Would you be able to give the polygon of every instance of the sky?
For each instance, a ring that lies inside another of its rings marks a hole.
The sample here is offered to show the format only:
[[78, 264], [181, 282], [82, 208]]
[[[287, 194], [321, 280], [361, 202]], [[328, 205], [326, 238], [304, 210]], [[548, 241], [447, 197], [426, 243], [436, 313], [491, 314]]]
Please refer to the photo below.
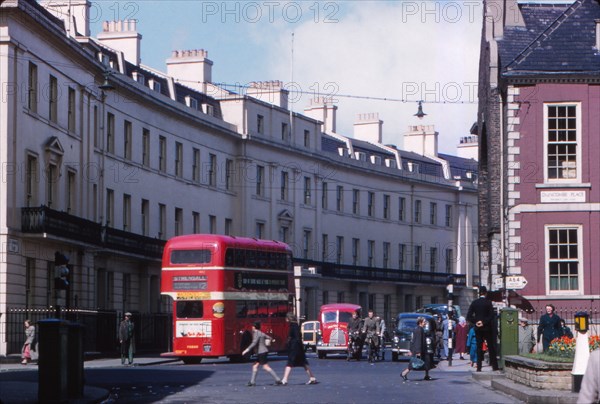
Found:
[[[402, 135], [414, 124], [434, 125], [439, 134], [439, 151], [455, 155], [460, 137], [467, 135], [477, 116], [477, 85], [483, 8], [480, 0], [443, 1], [425, 0], [280, 1], [274, 0], [252, 1], [148, 0], [126, 1], [103, 0], [91, 2], [91, 32], [94, 37], [100, 32], [102, 21], [136, 18], [138, 32], [142, 35], [141, 50], [142, 64], [166, 72], [166, 61], [174, 50], [205, 49], [213, 63], [212, 82], [243, 86], [253, 81], [281, 80], [286, 88], [295, 90], [290, 95], [290, 109], [301, 114], [313, 96], [329, 96], [337, 106], [337, 133], [351, 137], [358, 113], [378, 113], [383, 122], [383, 143], [402, 146]], [[415, 116], [419, 100], [423, 100], [423, 109], [427, 116], [420, 122]], [[243, 87], [231, 87], [236, 92], [243, 92]]]

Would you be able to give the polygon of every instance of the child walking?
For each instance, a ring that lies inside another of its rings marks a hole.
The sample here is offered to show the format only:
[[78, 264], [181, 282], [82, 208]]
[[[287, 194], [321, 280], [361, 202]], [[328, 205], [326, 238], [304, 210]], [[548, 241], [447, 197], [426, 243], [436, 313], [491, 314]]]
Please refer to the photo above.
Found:
[[253, 338], [251, 343], [242, 353], [243, 356], [255, 349], [257, 354], [256, 362], [252, 365], [252, 372], [251, 379], [247, 384], [247, 386], [252, 387], [256, 385], [256, 381], [259, 365], [262, 365], [263, 369], [273, 377], [277, 386], [282, 384], [281, 380], [268, 364], [267, 358], [268, 354], [268, 349], [266, 341], [269, 340], [271, 343], [275, 341], [272, 337], [260, 331], [261, 327], [261, 323], [256, 321], [253, 325]]

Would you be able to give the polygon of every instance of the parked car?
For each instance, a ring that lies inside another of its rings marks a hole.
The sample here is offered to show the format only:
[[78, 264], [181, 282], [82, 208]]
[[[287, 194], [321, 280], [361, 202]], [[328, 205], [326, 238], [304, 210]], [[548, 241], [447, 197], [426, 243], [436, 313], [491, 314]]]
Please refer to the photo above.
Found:
[[[421, 308], [416, 310], [417, 313], [426, 313], [432, 315], [439, 314], [444, 320], [448, 315], [448, 304], [426, 304]], [[453, 304], [454, 318], [457, 319], [461, 316], [461, 311], [459, 306]]]
[[436, 324], [433, 316], [425, 313], [399, 313], [396, 319], [393, 333], [391, 349], [392, 353], [392, 361], [396, 361], [402, 356], [408, 356], [410, 349], [410, 344], [412, 340], [413, 332], [417, 326], [417, 317], [424, 317], [427, 321], [425, 328], [425, 332], [427, 344], [427, 350], [431, 355], [431, 363], [433, 363], [433, 356], [435, 344], [435, 338]]
[[321, 338], [320, 321], [305, 321], [301, 326], [302, 341], [304, 345], [305, 351], [310, 349], [315, 353], [317, 349], [317, 344]]

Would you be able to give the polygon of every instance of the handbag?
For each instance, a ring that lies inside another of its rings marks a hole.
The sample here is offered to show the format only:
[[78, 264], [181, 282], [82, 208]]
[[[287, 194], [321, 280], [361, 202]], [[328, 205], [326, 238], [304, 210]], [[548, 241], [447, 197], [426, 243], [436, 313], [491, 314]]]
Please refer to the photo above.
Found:
[[424, 369], [425, 362], [421, 359], [417, 357], [411, 357], [410, 362], [410, 367], [414, 370]]

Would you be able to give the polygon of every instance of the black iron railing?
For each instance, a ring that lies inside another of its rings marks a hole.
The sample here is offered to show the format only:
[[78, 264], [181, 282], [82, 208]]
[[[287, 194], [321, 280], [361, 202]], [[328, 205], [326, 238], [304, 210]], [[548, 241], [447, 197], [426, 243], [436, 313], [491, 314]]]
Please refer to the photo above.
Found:
[[[84, 351], [88, 353], [97, 353], [110, 356], [117, 355], [119, 351], [118, 330], [119, 323], [123, 318], [123, 313], [113, 310], [79, 309], [61, 310], [59, 318], [83, 325], [84, 332]], [[134, 313], [132, 319], [135, 325], [135, 332], [136, 350], [143, 352], [161, 353], [169, 350], [172, 325], [172, 315], [168, 313]], [[14, 307], [0, 314], [6, 318], [6, 331], [5, 336], [7, 344], [7, 355], [20, 353], [25, 337], [23, 323], [28, 318], [35, 327], [40, 319], [56, 318], [57, 314], [55, 308], [41, 308], [29, 309]]]
[[[423, 283], [441, 285], [447, 285], [449, 273], [437, 273], [395, 269], [345, 265], [295, 258], [294, 265], [299, 266], [305, 269], [310, 269], [309, 273], [325, 277], [332, 278], [358, 280], [383, 281], [409, 283]], [[453, 274], [455, 286], [466, 286], [466, 276]]]
[[154, 258], [160, 258], [166, 241], [148, 237], [133, 233], [104, 226], [98, 223], [63, 212], [56, 211], [45, 206], [35, 208], [25, 207], [21, 209], [21, 230], [25, 233], [44, 233], [91, 244], [105, 248], [128, 252]]

